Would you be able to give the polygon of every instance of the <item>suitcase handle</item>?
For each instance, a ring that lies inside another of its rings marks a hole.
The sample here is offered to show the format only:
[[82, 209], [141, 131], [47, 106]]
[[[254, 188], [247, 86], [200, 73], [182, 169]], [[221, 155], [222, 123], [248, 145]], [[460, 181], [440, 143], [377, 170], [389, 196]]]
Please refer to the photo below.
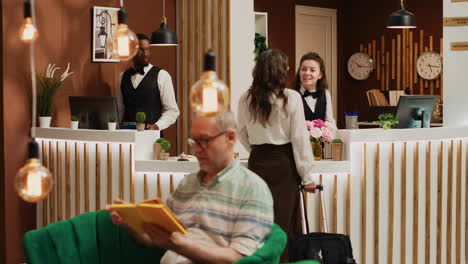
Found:
[[[316, 189], [319, 193], [320, 204], [322, 215], [322, 228], [324, 233], [328, 233], [328, 229], [326, 215], [324, 202], [323, 195], [323, 189], [324, 189], [322, 184], [317, 184]], [[305, 219], [306, 227], [306, 232], [310, 234], [309, 227], [309, 223], [308, 219], [307, 210], [305, 207], [306, 203], [306, 200], [303, 187], [302, 184], [300, 189], [303, 202], [302, 205], [303, 214]]]

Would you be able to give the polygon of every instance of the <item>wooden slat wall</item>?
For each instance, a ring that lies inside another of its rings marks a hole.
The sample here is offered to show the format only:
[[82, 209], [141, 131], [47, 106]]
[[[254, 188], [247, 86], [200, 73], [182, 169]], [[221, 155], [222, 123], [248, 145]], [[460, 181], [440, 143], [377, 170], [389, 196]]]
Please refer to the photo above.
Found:
[[[380, 35], [380, 41], [374, 40], [369, 41], [366, 48], [366, 44], [359, 44], [359, 50], [368, 54], [373, 60], [375, 64], [374, 68], [375, 74], [367, 81], [376, 81], [375, 87], [380, 87], [381, 90], [403, 90], [408, 89], [411, 94], [438, 94], [442, 95], [441, 84], [442, 75], [438, 78], [434, 80], [423, 80], [417, 73], [416, 66], [417, 59], [424, 51], [439, 51], [442, 56], [442, 41], [434, 43], [439, 45], [438, 50], [434, 46], [433, 35], [424, 37], [424, 30], [418, 30], [402, 29], [401, 33], [396, 35], [396, 38], [389, 38], [386, 40], [384, 35]], [[391, 81], [389, 76], [391, 71]]]
[[230, 87], [230, 60], [229, 56], [230, 50], [230, 24], [230, 0], [178, 0], [178, 13], [179, 29], [178, 36], [180, 41], [178, 62], [180, 83], [178, 99], [182, 114], [180, 120], [182, 124], [179, 128], [178, 144], [183, 152], [190, 153], [190, 150], [186, 142], [189, 134], [190, 124], [193, 117], [189, 101], [189, 91], [191, 86], [199, 79], [203, 69], [203, 57], [208, 49], [213, 49], [216, 54], [216, 65], [218, 77]]

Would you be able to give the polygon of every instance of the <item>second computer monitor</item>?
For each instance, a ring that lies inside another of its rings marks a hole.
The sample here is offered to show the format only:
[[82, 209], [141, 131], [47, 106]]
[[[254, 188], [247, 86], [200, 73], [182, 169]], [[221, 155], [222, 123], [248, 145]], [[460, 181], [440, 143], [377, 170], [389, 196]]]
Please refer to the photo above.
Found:
[[109, 129], [107, 124], [111, 116], [118, 124], [119, 118], [116, 98], [109, 96], [94, 97], [76, 96], [70, 96], [69, 99], [71, 115], [76, 115], [79, 119], [79, 128], [86, 129]]
[[411, 95], [407, 96], [400, 96], [398, 104], [395, 118], [399, 123], [394, 125], [395, 128], [413, 128], [430, 127], [430, 123], [432, 116], [438, 97], [439, 96], [433, 95]]

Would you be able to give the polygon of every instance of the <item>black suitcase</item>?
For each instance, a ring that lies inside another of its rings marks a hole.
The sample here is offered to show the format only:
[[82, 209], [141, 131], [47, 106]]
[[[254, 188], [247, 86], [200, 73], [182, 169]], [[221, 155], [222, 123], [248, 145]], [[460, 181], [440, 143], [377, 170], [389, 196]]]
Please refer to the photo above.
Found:
[[322, 193], [323, 189], [323, 185], [318, 185], [317, 188], [319, 195], [323, 220], [323, 226], [322, 227], [324, 232], [318, 232], [310, 233], [309, 230], [307, 211], [304, 206], [305, 204], [305, 198], [302, 188], [301, 193], [303, 201], [302, 207], [303, 217], [305, 221], [306, 230], [307, 234], [304, 234], [290, 241], [289, 248], [289, 262], [305, 260], [315, 260], [317, 256], [321, 256], [322, 262], [325, 264], [354, 264], [356, 263], [353, 257], [351, 242], [349, 236], [341, 234], [327, 233], [326, 217]]

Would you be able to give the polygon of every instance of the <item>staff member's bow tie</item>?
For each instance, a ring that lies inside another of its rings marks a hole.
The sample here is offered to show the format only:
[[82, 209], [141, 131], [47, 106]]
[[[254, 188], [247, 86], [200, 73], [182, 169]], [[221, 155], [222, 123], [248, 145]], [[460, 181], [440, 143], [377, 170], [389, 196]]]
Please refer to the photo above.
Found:
[[139, 74], [144, 75], [144, 67], [148, 66], [148, 64], [144, 65], [134, 65], [134, 66], [130, 68], [130, 74], [132, 75], [136, 75], [134, 74], [141, 73]]
[[311, 92], [307, 90], [306, 89], [303, 95], [304, 99], [305, 98], [309, 96], [312, 96], [314, 99], [318, 97], [319, 96], [319, 92], [318, 91], [312, 92]]

